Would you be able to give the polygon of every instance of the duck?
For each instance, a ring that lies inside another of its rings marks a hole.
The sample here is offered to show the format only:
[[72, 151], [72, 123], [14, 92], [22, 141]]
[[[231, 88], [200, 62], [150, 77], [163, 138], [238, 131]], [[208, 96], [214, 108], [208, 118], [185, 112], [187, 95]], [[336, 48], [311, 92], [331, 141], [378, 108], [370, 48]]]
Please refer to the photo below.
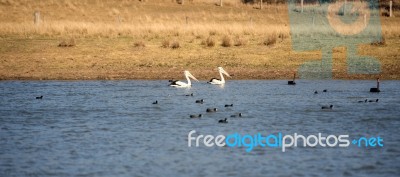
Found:
[[358, 101], [358, 103], [365, 103], [369, 100], [365, 99], [364, 101]]
[[378, 102], [380, 100], [378, 99], [374, 100], [370, 100], [367, 102]]
[[198, 103], [203, 104], [204, 100], [202, 99], [198, 100], [196, 100], [195, 103]]
[[222, 119], [217, 122], [219, 123], [228, 123], [227, 118], [223, 119]]
[[186, 96], [193, 96], [193, 93], [189, 94], [184, 95]]
[[233, 107], [233, 104], [225, 104], [225, 107]]
[[36, 99], [42, 99], [43, 97], [44, 96], [40, 96], [36, 97]]
[[333, 105], [329, 105], [331, 106], [322, 106], [321, 109], [332, 109], [333, 107]]
[[208, 108], [207, 107], [206, 112], [216, 112], [217, 110], [217, 108]]
[[202, 116], [202, 114], [197, 114], [199, 115], [190, 115], [190, 118], [201, 118]]
[[242, 117], [242, 113], [238, 113], [236, 114], [229, 116], [231, 117]]
[[317, 92], [315, 89], [314, 94], [318, 94], [318, 90]]
[[156, 101], [151, 104], [158, 104], [158, 100], [156, 100]]
[[323, 92], [327, 92], [327, 89], [324, 89]]

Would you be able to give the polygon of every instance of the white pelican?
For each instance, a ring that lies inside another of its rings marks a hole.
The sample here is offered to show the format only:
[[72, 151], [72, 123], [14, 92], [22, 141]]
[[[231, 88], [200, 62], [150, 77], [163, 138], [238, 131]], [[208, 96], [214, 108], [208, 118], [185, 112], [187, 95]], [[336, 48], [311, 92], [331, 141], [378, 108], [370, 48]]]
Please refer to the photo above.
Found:
[[225, 80], [223, 74], [224, 74], [229, 77], [231, 77], [222, 67], [218, 67], [218, 69], [221, 79], [213, 78], [208, 82], [208, 83], [216, 85], [220, 85], [225, 83]]
[[172, 82], [171, 83], [169, 86], [180, 88], [186, 88], [191, 87], [191, 82], [190, 78], [194, 79], [194, 80], [198, 81], [190, 72], [186, 70], [185, 72], [184, 70], [184, 74], [187, 80], [187, 83], [177, 80]]

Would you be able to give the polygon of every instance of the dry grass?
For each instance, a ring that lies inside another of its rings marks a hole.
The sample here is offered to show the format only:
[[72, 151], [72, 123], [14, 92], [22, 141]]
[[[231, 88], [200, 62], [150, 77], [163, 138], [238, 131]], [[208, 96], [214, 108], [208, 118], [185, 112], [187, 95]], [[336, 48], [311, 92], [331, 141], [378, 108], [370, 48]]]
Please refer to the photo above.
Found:
[[[271, 79], [291, 77], [293, 71], [306, 61], [321, 59], [321, 52], [315, 51], [295, 52], [292, 48], [287, 5], [265, 5], [262, 10], [254, 9], [254, 5], [245, 5], [233, 0], [224, 0], [226, 6], [218, 7], [208, 0], [186, 1], [183, 6], [171, 1], [155, 0], [144, 2], [125, 0], [115, 1], [69, 0], [59, 1], [55, 0], [39, 1], [8, 0], [0, 2], [0, 79], [22, 79], [26, 78], [41, 79], [166, 79], [175, 78], [182, 75], [181, 70], [189, 69], [198, 78], [209, 78], [215, 76], [215, 71], [208, 69], [217, 66], [223, 66], [238, 79]], [[383, 33], [386, 45], [377, 46], [368, 44], [360, 46], [359, 54], [378, 58], [382, 63], [382, 78], [400, 79], [400, 60], [397, 60], [400, 49], [400, 18], [381, 17]], [[334, 62], [339, 61], [340, 67], [335, 70], [337, 78], [363, 78], [367, 76], [346, 76], [346, 67], [345, 52], [338, 54], [334, 53]], [[64, 38], [66, 46], [71, 38], [79, 42], [71, 51], [56, 47]], [[38, 25], [33, 24], [33, 13], [40, 10], [42, 19]], [[144, 43], [147, 50], [131, 50], [135, 41]], [[294, 35], [310, 36], [308, 27], [304, 27], [304, 31]], [[225, 46], [241, 46], [239, 47], [222, 47], [226, 35], [228, 39]], [[395, 16], [400, 16], [399, 11], [395, 11]], [[162, 49], [162, 47], [177, 49], [173, 50]], [[261, 43], [271, 47], [264, 47]], [[321, 33], [326, 32], [322, 28]]]

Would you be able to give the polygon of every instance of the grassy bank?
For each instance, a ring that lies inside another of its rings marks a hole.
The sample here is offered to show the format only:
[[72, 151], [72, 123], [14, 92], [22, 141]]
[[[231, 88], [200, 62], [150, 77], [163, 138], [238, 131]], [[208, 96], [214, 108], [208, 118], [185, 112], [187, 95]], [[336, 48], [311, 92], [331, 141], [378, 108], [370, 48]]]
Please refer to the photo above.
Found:
[[[198, 2], [186, 2], [182, 5], [169, 1], [158, 1], [144, 2], [124, 0], [116, 2], [97, 0], [73, 1], [9, 1], [0, 3], [0, 22], [0, 79], [161, 79], [182, 78], [182, 71], [187, 69], [199, 79], [206, 79], [217, 76], [216, 66], [222, 66], [237, 79], [279, 79], [290, 78], [293, 72], [306, 61], [321, 59], [321, 51], [294, 52], [291, 47], [287, 5], [265, 5], [262, 10], [256, 9], [257, 5], [244, 5], [236, 1], [224, 1], [226, 6], [220, 7], [210, 1]], [[386, 79], [400, 79], [400, 19], [396, 17], [392, 18], [381, 16], [382, 32], [385, 38], [385, 45], [373, 45], [367, 44], [359, 46], [360, 55], [374, 56], [379, 59], [382, 65], [381, 78]], [[346, 50], [343, 46], [333, 49], [334, 77], [340, 79], [372, 79], [377, 75], [348, 75], [346, 67]], [[40, 11], [41, 19], [37, 25], [33, 24], [33, 15], [34, 11]]]

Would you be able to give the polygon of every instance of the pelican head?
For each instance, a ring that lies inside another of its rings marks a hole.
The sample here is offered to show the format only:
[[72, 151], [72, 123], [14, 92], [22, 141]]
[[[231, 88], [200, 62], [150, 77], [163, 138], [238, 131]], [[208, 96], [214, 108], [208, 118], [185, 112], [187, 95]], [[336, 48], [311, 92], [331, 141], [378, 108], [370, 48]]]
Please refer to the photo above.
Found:
[[229, 77], [231, 77], [222, 67], [218, 67], [219, 72], [224, 74]]
[[185, 76], [188, 77], [189, 77], [197, 81], [198, 81], [189, 71], [185, 70], [184, 73]]

